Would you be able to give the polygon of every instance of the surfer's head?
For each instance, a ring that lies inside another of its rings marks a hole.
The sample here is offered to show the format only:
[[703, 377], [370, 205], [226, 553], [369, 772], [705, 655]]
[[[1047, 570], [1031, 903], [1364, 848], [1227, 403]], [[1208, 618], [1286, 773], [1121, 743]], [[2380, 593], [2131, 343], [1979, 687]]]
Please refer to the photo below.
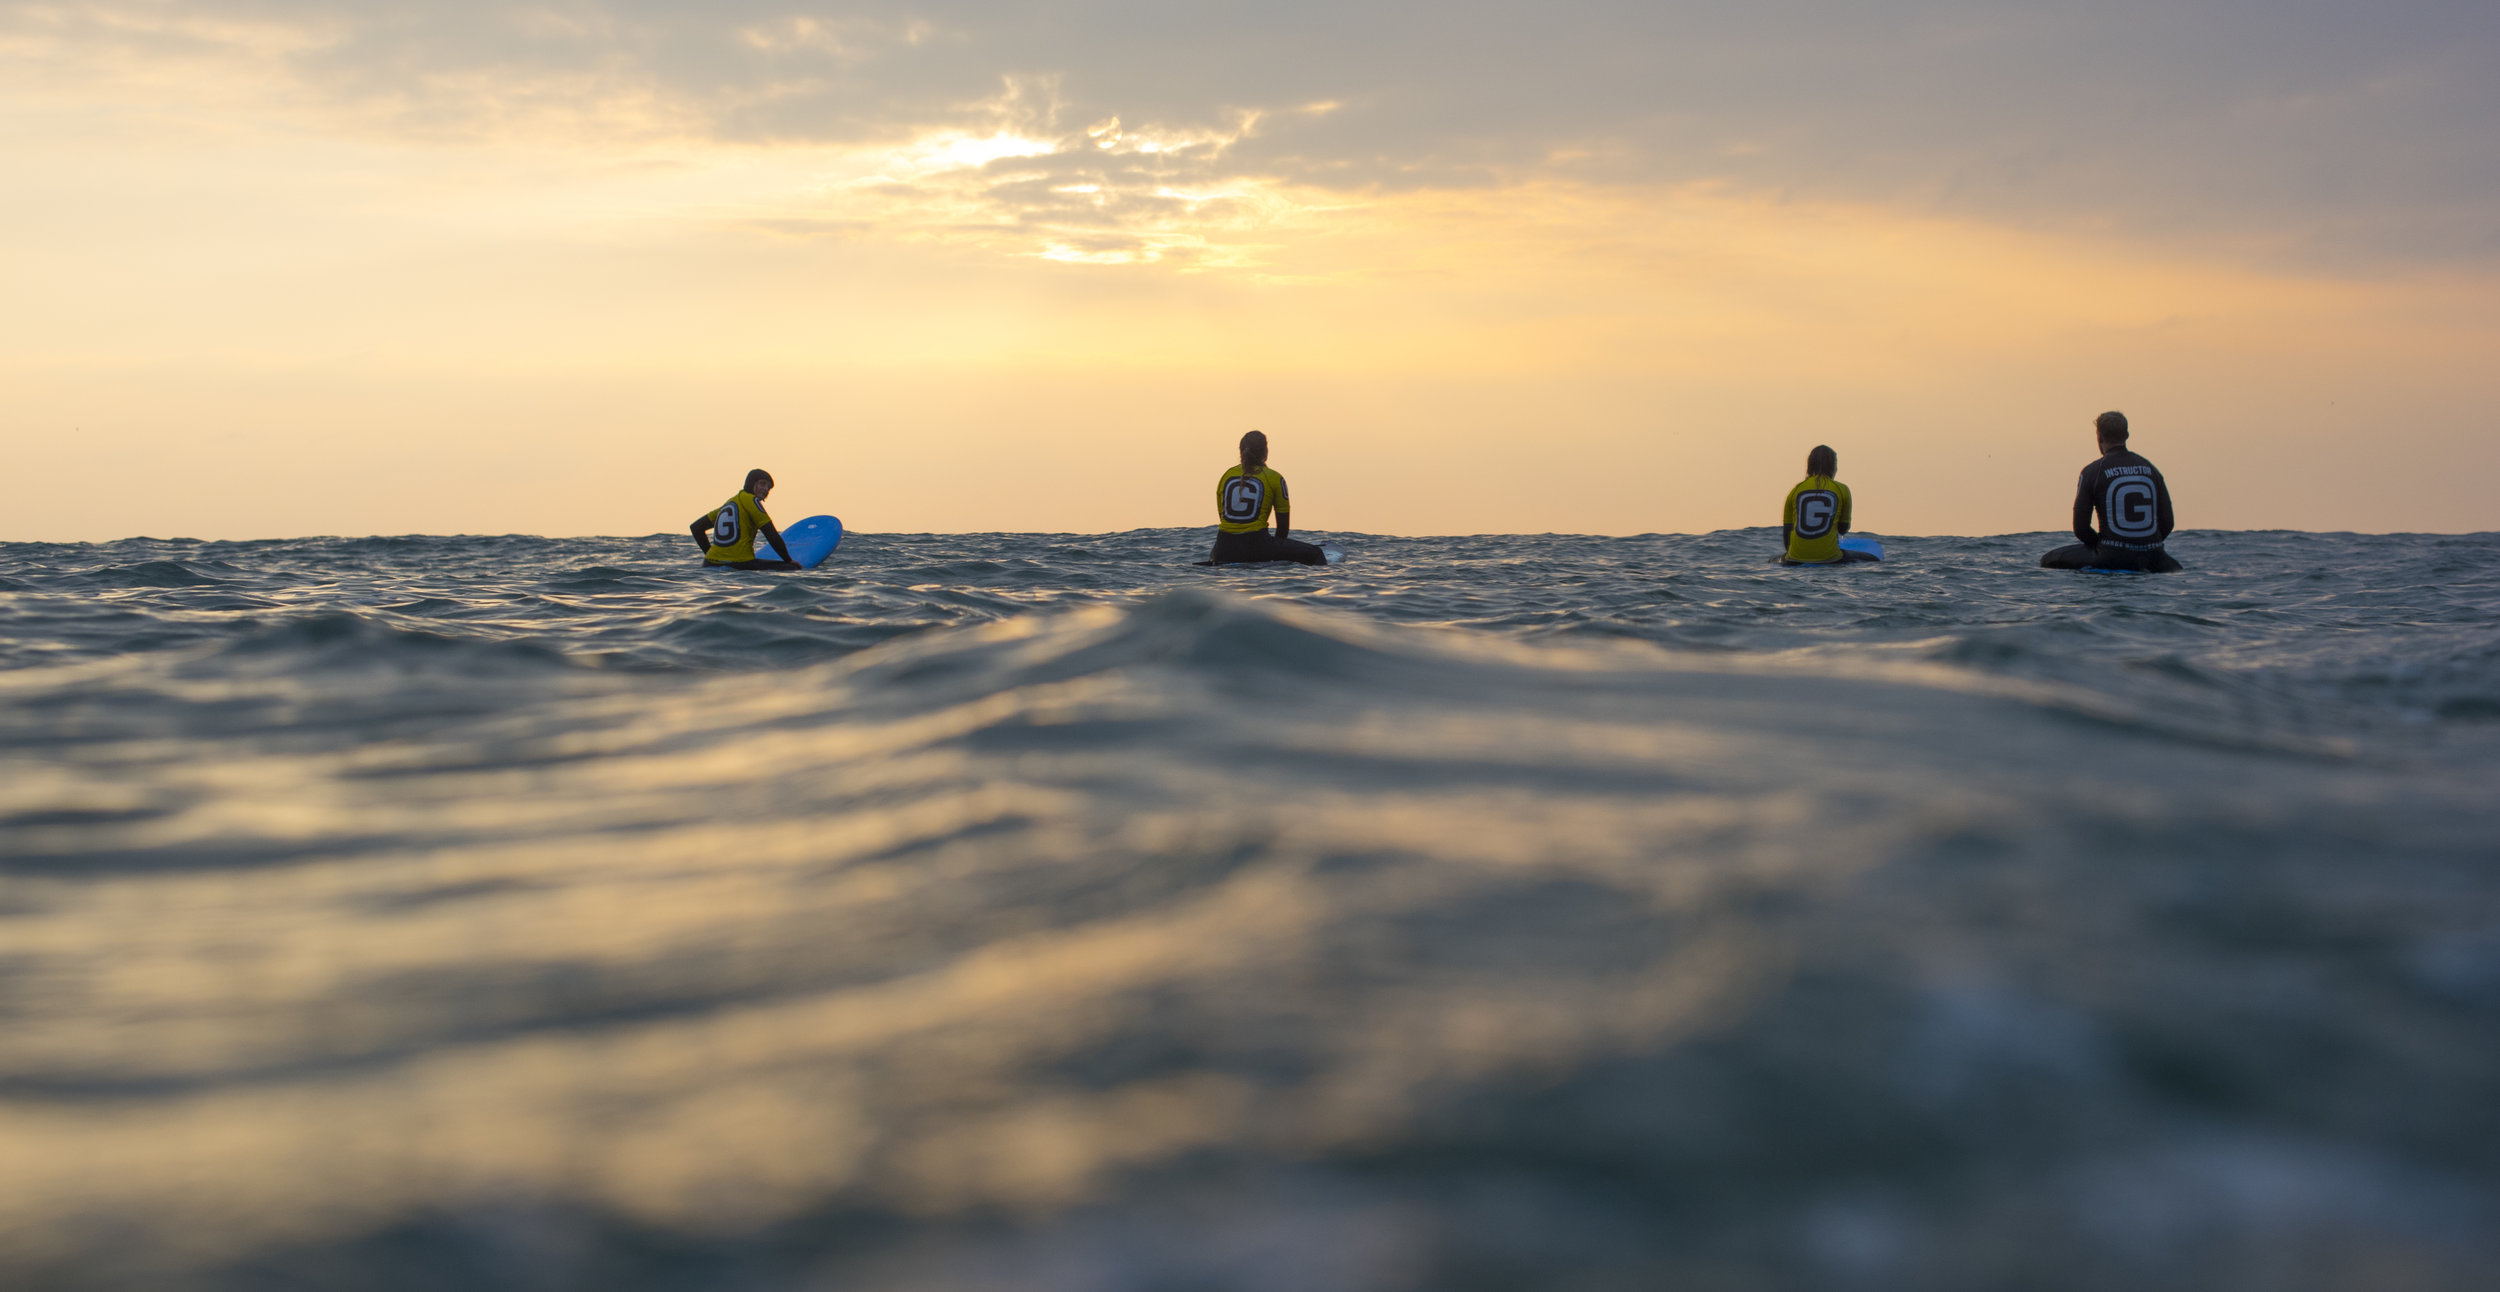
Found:
[[747, 473], [744, 484], [745, 491], [751, 494], [760, 500], [771, 491], [775, 482], [769, 472], [761, 468], [756, 468]]
[[1240, 458], [1245, 470], [1256, 470], [1264, 466], [1268, 456], [1268, 442], [1262, 431], [1253, 430], [1246, 433], [1240, 441]]
[[2096, 433], [2099, 444], [2106, 450], [2125, 446], [2129, 436], [2128, 418], [2116, 410], [2102, 413], [2096, 420]]
[[1810, 451], [1806, 461], [1806, 471], [1809, 476], [1831, 477], [1836, 475], [1837, 463], [1836, 452], [1828, 446], [1818, 445]]

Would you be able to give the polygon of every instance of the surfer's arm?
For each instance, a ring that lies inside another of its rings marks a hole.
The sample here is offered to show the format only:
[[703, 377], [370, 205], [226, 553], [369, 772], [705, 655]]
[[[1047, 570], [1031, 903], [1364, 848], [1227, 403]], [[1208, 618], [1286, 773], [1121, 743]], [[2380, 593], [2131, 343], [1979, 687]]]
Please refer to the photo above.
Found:
[[2174, 529], [2175, 520], [2171, 498], [2164, 481], [2156, 473], [2157, 509], [2158, 531], [2152, 540], [2156, 543], [2164, 543]]
[[1852, 524], [1852, 495], [1846, 491], [1846, 486], [1837, 486], [1840, 490], [1837, 525], [1836, 530], [1838, 534], [1845, 535], [1850, 532]]
[[761, 532], [782, 560], [792, 561], [785, 541], [775, 525], [767, 518], [760, 526]]
[[2072, 530], [2080, 543], [2097, 548], [2099, 536], [2093, 524], [2093, 514], [2095, 505], [2094, 474], [2088, 467], [2080, 478], [2073, 510]]
[[704, 516], [698, 518], [690, 525], [690, 531], [701, 550], [708, 554], [712, 546], [710, 531], [714, 518], [708, 513]]

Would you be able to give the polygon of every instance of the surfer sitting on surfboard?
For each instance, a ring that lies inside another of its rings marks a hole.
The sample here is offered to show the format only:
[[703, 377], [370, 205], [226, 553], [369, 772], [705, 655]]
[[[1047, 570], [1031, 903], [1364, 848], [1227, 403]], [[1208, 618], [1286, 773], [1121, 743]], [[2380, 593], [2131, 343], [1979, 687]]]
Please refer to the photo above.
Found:
[[[746, 474], [745, 487], [716, 511], [697, 518], [689, 528], [710, 565], [739, 569], [794, 570], [802, 567], [791, 558], [784, 539], [761, 505], [774, 486], [773, 477], [759, 467]], [[780, 560], [757, 559], [754, 542], [759, 534], [768, 540]]]
[[1817, 445], [1806, 458], [1806, 478], [1793, 487], [1783, 506], [1783, 532], [1786, 548], [1780, 559], [1783, 564], [1828, 564], [1877, 558], [1840, 547], [1840, 538], [1851, 530], [1852, 501], [1849, 488], [1836, 480], [1836, 452], [1829, 447]]
[[[2081, 471], [2071, 524], [2079, 542], [2044, 553], [2039, 564], [2046, 568], [2174, 572], [2183, 568], [2164, 548], [2174, 526], [2172, 501], [2160, 472], [2145, 458], [2128, 450], [2129, 425], [2125, 414], [2112, 410], [2096, 418], [2096, 440], [2102, 456]], [[2093, 524], [2096, 509], [2101, 524]]]
[[[1326, 556], [1320, 547], [1290, 539], [1290, 508], [1285, 481], [1279, 473], [1267, 467], [1268, 443], [1262, 431], [1252, 430], [1240, 440], [1241, 461], [1220, 475], [1216, 493], [1220, 521], [1209, 563], [1226, 564], [1290, 561], [1313, 565], [1327, 564]], [[1272, 536], [1266, 528], [1266, 516], [1272, 508], [1277, 526]]]

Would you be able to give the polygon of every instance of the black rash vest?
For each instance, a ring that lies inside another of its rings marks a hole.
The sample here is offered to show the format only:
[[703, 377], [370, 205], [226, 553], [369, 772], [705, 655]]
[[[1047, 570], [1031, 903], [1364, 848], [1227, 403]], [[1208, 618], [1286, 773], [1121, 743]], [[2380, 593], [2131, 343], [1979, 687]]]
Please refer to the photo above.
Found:
[[[2120, 447], [2083, 468], [2073, 510], [2073, 533], [2086, 546], [2138, 551], [2160, 551], [2174, 527], [2172, 500], [2159, 470], [2143, 457]], [[2101, 527], [2094, 529], [2094, 511], [2100, 512]]]

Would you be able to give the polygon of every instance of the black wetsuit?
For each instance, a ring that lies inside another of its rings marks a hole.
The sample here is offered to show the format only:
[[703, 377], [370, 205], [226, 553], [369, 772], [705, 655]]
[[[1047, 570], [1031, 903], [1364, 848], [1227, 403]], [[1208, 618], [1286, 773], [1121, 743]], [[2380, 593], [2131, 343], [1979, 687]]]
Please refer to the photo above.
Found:
[[1208, 564], [1292, 562], [1314, 565], [1326, 565], [1325, 553], [1317, 546], [1288, 538], [1279, 537], [1267, 530], [1262, 529], [1251, 533], [1217, 532]]
[[2160, 472], [2146, 459], [2121, 446], [2085, 467], [2080, 475], [2073, 514], [2073, 531], [2080, 542], [2045, 553], [2039, 563], [2045, 568], [2072, 569], [2088, 568], [2171, 572], [2183, 568], [2165, 551], [2165, 542], [2175, 527], [2172, 501]]

